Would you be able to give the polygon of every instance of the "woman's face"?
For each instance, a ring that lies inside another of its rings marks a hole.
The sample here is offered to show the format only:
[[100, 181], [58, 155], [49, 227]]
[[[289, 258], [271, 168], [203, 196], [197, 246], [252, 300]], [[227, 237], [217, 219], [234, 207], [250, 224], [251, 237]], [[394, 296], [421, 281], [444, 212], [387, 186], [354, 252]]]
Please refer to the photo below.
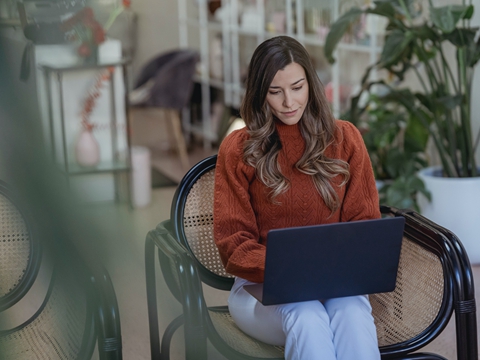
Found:
[[299, 122], [308, 103], [309, 87], [304, 68], [297, 63], [293, 62], [288, 65], [283, 69], [277, 72], [269, 88], [266, 98], [266, 100], [273, 114], [282, 122], [287, 125], [293, 125]]

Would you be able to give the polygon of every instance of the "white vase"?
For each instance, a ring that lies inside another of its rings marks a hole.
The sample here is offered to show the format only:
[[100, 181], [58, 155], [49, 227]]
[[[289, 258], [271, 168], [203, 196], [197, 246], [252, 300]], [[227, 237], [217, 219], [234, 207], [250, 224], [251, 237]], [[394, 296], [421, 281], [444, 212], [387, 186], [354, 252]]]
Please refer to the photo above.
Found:
[[420, 171], [419, 176], [424, 182], [427, 189], [431, 192], [432, 200], [430, 203], [422, 194], [418, 198], [419, 206], [423, 215], [438, 224], [450, 230], [458, 237], [465, 248], [468, 256], [472, 264], [480, 264], [480, 177], [468, 178], [451, 178], [441, 177], [441, 167], [430, 167]]
[[85, 129], [80, 134], [78, 138], [77, 142], [75, 146], [75, 157], [77, 162], [80, 166], [89, 167], [93, 167], [99, 164], [100, 160], [100, 150], [99, 145], [93, 134], [93, 132]]

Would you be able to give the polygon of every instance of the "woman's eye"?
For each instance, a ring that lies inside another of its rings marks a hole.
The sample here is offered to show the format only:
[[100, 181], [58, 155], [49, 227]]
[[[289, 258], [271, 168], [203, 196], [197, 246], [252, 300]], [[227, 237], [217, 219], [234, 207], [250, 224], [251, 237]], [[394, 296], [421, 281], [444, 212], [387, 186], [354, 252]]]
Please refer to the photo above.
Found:
[[303, 86], [301, 86], [293, 88], [294, 91], [298, 91], [302, 89]]
[[274, 95], [278, 94], [281, 92], [279, 91], [269, 91], [269, 94]]

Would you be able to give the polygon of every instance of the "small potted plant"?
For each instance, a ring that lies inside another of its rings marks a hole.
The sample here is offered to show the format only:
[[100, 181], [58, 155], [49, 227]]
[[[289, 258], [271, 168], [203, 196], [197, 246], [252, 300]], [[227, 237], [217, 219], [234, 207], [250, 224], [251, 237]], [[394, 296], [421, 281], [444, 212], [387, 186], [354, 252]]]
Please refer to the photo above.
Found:
[[[387, 90], [389, 97], [419, 121], [428, 134], [439, 160], [440, 167], [421, 171], [420, 176], [433, 196], [431, 202], [421, 200], [421, 210], [424, 215], [455, 232], [464, 243], [472, 261], [480, 264], [480, 244], [477, 239], [479, 231], [480, 208], [477, 203], [480, 196], [480, 172], [475, 153], [479, 145], [480, 134], [472, 134], [472, 118], [479, 115], [471, 113], [473, 75], [477, 63], [480, 58], [479, 28], [471, 25], [471, 20], [474, 13], [474, 6], [463, 1], [455, 5], [435, 7], [433, 1], [429, 0], [428, 17], [419, 1], [409, 0], [377, 0], [368, 8], [353, 8], [344, 14], [332, 25], [325, 44], [325, 55], [330, 62], [334, 62], [333, 53], [348, 28], [358, 21], [362, 13], [380, 16], [387, 20], [385, 39], [379, 61], [367, 69], [362, 81], [360, 93], [368, 91], [378, 85]], [[361, 94], [352, 99], [350, 113], [353, 119], [361, 113]], [[420, 85], [418, 90], [405, 85], [405, 77], [411, 74], [415, 77]], [[387, 74], [394, 79], [371, 79], [370, 73], [374, 69]], [[455, 56], [449, 56], [446, 49], [453, 49]], [[445, 200], [444, 195], [452, 196]], [[461, 199], [463, 193], [467, 198]]]
[[70, 40], [78, 44], [77, 51], [78, 55], [87, 63], [97, 63], [98, 59], [98, 46], [105, 41], [105, 32], [102, 26], [95, 18], [94, 11], [90, 7], [86, 7], [64, 21], [61, 25], [61, 30], [65, 32]]

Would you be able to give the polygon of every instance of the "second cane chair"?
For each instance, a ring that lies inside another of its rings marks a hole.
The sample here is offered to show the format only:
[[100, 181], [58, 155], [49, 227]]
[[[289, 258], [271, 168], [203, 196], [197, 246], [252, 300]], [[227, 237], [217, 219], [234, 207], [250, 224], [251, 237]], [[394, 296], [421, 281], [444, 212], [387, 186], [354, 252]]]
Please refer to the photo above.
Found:
[[[283, 359], [283, 349], [265, 344], [246, 335], [235, 325], [226, 307], [208, 307], [203, 296], [202, 283], [228, 292], [233, 284], [233, 277], [225, 272], [213, 239], [213, 193], [216, 156], [212, 156], [195, 165], [185, 176], [178, 187], [173, 200], [170, 219], [161, 223], [147, 235], [145, 253], [149, 321], [152, 359], [169, 359], [169, 348], [173, 334], [180, 326], [184, 325], [186, 359], [207, 359], [207, 340], [228, 359]], [[478, 360], [475, 302], [470, 264], [461, 244], [451, 233], [412, 211], [403, 211], [388, 207], [381, 207], [384, 216], [404, 216], [406, 221], [396, 289], [390, 293], [375, 294], [370, 296], [382, 359], [444, 359], [441, 355], [418, 352], [441, 333], [455, 310], [455, 322], [457, 337], [457, 360]], [[156, 292], [155, 265], [157, 251], [163, 276], [171, 292], [182, 305], [183, 313], [168, 326], [160, 340]]]
[[99, 360], [122, 360], [122, 344], [118, 306], [115, 292], [108, 274], [104, 268], [95, 269], [87, 267], [68, 240], [58, 236], [54, 229], [57, 221], [53, 216], [46, 216], [53, 224], [46, 224], [35, 216], [36, 212], [28, 201], [24, 201], [21, 196], [0, 180], [0, 360], [41, 360], [46, 359], [83, 360], [92, 358], [96, 346]]

